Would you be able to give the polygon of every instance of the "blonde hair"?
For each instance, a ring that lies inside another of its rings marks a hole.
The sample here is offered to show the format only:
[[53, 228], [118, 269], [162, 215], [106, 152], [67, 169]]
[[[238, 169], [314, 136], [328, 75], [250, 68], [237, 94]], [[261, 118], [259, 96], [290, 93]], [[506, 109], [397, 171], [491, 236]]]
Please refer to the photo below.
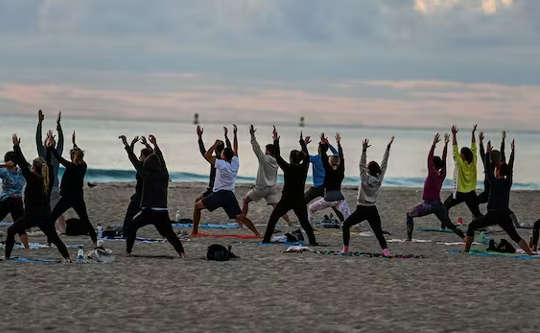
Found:
[[48, 193], [50, 182], [49, 168], [45, 160], [41, 158], [38, 158], [33, 161], [34, 167], [36, 167], [41, 175], [43, 179], [43, 189], [45, 193]]
[[70, 152], [72, 158], [72, 162], [77, 165], [81, 165], [84, 160], [84, 151], [79, 148], [73, 148]]

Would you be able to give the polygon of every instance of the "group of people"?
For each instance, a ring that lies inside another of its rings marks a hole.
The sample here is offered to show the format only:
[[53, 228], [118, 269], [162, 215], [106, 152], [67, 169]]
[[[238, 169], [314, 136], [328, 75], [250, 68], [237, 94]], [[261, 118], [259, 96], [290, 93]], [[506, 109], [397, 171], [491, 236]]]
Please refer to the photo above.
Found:
[[[342, 192], [342, 184], [345, 174], [345, 160], [340, 133], [335, 136], [335, 147], [325, 135], [321, 134], [315, 155], [309, 155], [308, 145], [313, 141], [299, 133], [299, 149], [292, 150], [287, 161], [281, 155], [279, 134], [275, 126], [272, 133], [273, 142], [265, 145], [263, 150], [257, 140], [254, 125], [250, 126], [251, 145], [259, 164], [255, 184], [243, 198], [241, 207], [235, 195], [235, 186], [240, 165], [238, 146], [238, 129], [234, 124], [233, 143], [229, 139], [226, 127], [224, 141], [218, 139], [207, 150], [203, 141], [203, 128], [197, 127], [198, 143], [202, 157], [210, 164], [210, 179], [206, 191], [197, 197], [194, 203], [192, 236], [197, 236], [202, 212], [223, 208], [228, 217], [237, 221], [240, 226], [245, 226], [257, 236], [262, 237], [248, 216], [249, 204], [263, 199], [273, 207], [262, 242], [270, 243], [277, 223], [282, 218], [291, 229], [292, 225], [288, 212], [293, 211], [312, 246], [318, 245], [313, 228], [315, 212], [331, 207], [340, 221], [343, 234], [343, 254], [349, 253], [350, 231], [352, 226], [367, 220], [380, 245], [384, 256], [390, 255], [377, 206], [377, 200], [384, 178], [394, 137], [390, 139], [380, 164], [375, 161], [367, 162], [367, 151], [371, 147], [367, 139], [363, 141], [359, 167], [360, 181], [355, 211], [352, 212]], [[64, 140], [59, 113], [57, 121], [58, 143], [52, 131], [48, 131], [43, 143], [41, 130], [44, 116], [40, 110], [36, 138], [39, 157], [28, 163], [20, 147], [21, 140], [13, 134], [13, 150], [5, 154], [5, 164], [0, 165], [0, 177], [3, 183], [0, 199], [0, 220], [10, 213], [14, 222], [8, 229], [6, 242], [5, 257], [9, 259], [18, 233], [22, 243], [28, 246], [26, 230], [32, 227], [39, 227], [47, 237], [48, 243], [54, 243], [66, 261], [70, 260], [68, 250], [56, 232], [65, 230], [64, 212], [70, 208], [74, 209], [94, 244], [98, 242], [96, 232], [89, 220], [84, 199], [83, 185], [87, 167], [84, 161], [84, 152], [77, 146], [75, 132], [72, 137], [73, 147], [70, 151], [70, 161], [62, 157]], [[484, 192], [476, 196], [477, 163], [476, 125], [473, 129], [471, 146], [459, 149], [457, 139], [458, 128], [451, 127], [453, 158], [456, 166], [454, 192], [442, 203], [440, 194], [446, 175], [446, 160], [450, 135], [445, 134], [442, 157], [435, 155], [436, 146], [441, 140], [440, 134], [435, 134], [427, 160], [428, 175], [425, 181], [422, 202], [406, 213], [407, 240], [412, 240], [415, 218], [435, 213], [443, 228], [448, 228], [465, 241], [465, 251], [469, 251], [476, 230], [492, 225], [500, 225], [525, 252], [532, 254], [531, 247], [536, 250], [540, 225], [536, 225], [530, 245], [523, 240], [514, 227], [515, 214], [509, 208], [510, 189], [512, 185], [515, 145], [512, 140], [510, 159], [506, 162], [504, 132], [500, 150], [495, 150], [489, 141], [484, 151], [484, 134], [480, 133], [480, 154], [485, 171]], [[173, 230], [168, 212], [167, 200], [169, 175], [165, 159], [155, 136], [135, 137], [130, 143], [124, 135], [119, 137], [136, 172], [136, 187], [126, 212], [123, 227], [127, 255], [131, 254], [138, 229], [151, 223], [172, 246], [181, 258], [186, 254], [181, 242]], [[448, 211], [464, 201], [474, 217], [465, 234], [450, 220]], [[310, 164], [313, 172], [313, 184], [304, 192]], [[278, 188], [278, 169], [283, 171], [284, 184], [281, 193]], [[487, 202], [487, 214], [482, 214], [478, 206]], [[60, 183], [58, 177], [60, 163], [65, 169]], [[136, 143], [143, 145], [138, 157], [135, 152]]]

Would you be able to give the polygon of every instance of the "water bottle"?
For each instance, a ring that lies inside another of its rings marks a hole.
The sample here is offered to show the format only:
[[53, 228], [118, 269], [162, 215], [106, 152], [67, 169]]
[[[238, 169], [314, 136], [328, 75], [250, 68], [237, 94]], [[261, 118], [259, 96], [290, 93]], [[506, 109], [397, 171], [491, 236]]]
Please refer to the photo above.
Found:
[[180, 210], [177, 210], [175, 216], [175, 221], [178, 222], [181, 220], [181, 214]]
[[78, 262], [82, 262], [84, 259], [84, 251], [82, 246], [80, 246], [77, 253], [77, 260]]
[[98, 224], [97, 227], [97, 235], [98, 239], [102, 239], [103, 237], [103, 228], [101, 224]]

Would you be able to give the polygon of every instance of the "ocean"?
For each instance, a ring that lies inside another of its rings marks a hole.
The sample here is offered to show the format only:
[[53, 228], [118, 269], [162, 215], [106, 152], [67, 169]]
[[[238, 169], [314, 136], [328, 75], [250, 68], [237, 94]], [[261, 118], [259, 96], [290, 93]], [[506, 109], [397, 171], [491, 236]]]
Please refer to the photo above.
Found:
[[[194, 181], [206, 182], [208, 178], [209, 166], [199, 153], [195, 130], [196, 126], [190, 123], [90, 119], [82, 118], [70, 118], [67, 112], [62, 122], [64, 130], [66, 146], [65, 157], [71, 145], [71, 132], [77, 130], [77, 143], [85, 152], [85, 159], [89, 168], [85, 179], [90, 182], [125, 182], [134, 181], [135, 174], [118, 137], [121, 133], [127, 136], [129, 141], [135, 135], [155, 134], [164, 153], [173, 181], [181, 182]], [[422, 187], [427, 171], [426, 158], [435, 132], [446, 133], [450, 129], [374, 128], [367, 128], [350, 124], [342, 126], [308, 126], [301, 128], [296, 125], [276, 123], [281, 139], [281, 147], [284, 157], [288, 157], [288, 152], [292, 149], [298, 148], [298, 136], [301, 131], [317, 140], [320, 133], [324, 131], [333, 143], [336, 131], [341, 134], [346, 166], [346, 177], [343, 184], [356, 185], [359, 179], [359, 164], [362, 140], [369, 137], [372, 146], [368, 151], [368, 160], [380, 161], [389, 138], [394, 135], [396, 139], [391, 151], [388, 169], [384, 183], [385, 186]], [[508, 132], [507, 152], [510, 153], [510, 140], [516, 138], [516, 157], [513, 189], [535, 190], [540, 188], [540, 178], [538, 168], [540, 164], [540, 151], [537, 146], [540, 141], [540, 132]], [[37, 117], [3, 116], [0, 125], [0, 153], [12, 150], [11, 135], [16, 132], [22, 139], [21, 148], [29, 160], [37, 155], [35, 144]], [[250, 145], [249, 123], [239, 123], [239, 153], [240, 161], [239, 182], [253, 182], [257, 171], [257, 161]], [[209, 147], [218, 138], [223, 138], [223, 129], [221, 123], [203, 124], [205, 145]], [[271, 142], [271, 124], [259, 124], [255, 122], [257, 139], [262, 146]], [[501, 131], [489, 130], [484, 133], [496, 148], [500, 145]], [[55, 129], [56, 114], [48, 113], [43, 126], [43, 137], [48, 129]], [[460, 145], [470, 145], [470, 129], [461, 129], [458, 139]], [[449, 145], [448, 174], [445, 186], [450, 187], [452, 183], [453, 163]], [[479, 189], [483, 186], [483, 168], [479, 160], [478, 169]], [[316, 153], [316, 143], [312, 143], [309, 147], [311, 153]], [[440, 144], [436, 154], [442, 154], [442, 144]], [[232, 139], [232, 127], [229, 123], [230, 138]], [[308, 182], [312, 180], [310, 171]]]

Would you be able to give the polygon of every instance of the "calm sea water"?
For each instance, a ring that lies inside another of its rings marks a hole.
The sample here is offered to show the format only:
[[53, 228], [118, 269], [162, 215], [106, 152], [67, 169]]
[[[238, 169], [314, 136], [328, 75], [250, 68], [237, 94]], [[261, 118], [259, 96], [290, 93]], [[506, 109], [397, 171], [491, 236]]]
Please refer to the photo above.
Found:
[[[207, 163], [199, 153], [194, 125], [187, 123], [163, 122], [116, 121], [93, 119], [70, 118], [65, 114], [63, 124], [68, 149], [71, 144], [71, 131], [77, 130], [78, 144], [85, 150], [88, 166], [87, 181], [99, 182], [114, 181], [134, 181], [134, 173], [118, 136], [122, 134], [129, 136], [155, 134], [164, 153], [174, 181], [207, 181], [209, 168]], [[288, 156], [289, 149], [298, 148], [298, 137], [300, 130], [316, 139], [323, 130], [332, 139], [336, 132], [341, 132], [346, 162], [346, 184], [358, 184], [359, 166], [362, 138], [369, 138], [373, 146], [368, 152], [368, 159], [381, 160], [388, 139], [393, 135], [397, 137], [390, 155], [389, 166], [385, 182], [385, 186], [422, 187], [426, 173], [426, 159], [433, 135], [438, 130], [441, 134], [448, 129], [409, 129], [365, 128], [352, 126], [334, 127], [326, 127], [318, 126], [301, 128], [291, 125], [282, 125], [278, 123], [283, 155]], [[515, 177], [514, 189], [540, 189], [540, 151], [538, 147], [540, 140], [540, 132], [509, 132], [507, 141], [508, 151], [510, 139], [515, 138], [517, 143]], [[22, 148], [28, 159], [36, 156], [35, 135], [37, 117], [2, 116], [0, 124], [0, 152], [11, 150], [11, 135], [16, 132], [22, 139]], [[249, 123], [239, 124], [240, 181], [248, 182], [253, 181], [257, 170], [257, 161], [252, 151], [249, 139]], [[205, 142], [208, 148], [216, 138], [223, 138], [223, 127], [218, 124], [203, 124]], [[271, 143], [271, 124], [257, 125], [254, 119], [257, 130], [257, 137], [260, 144]], [[463, 129], [459, 134], [459, 143], [470, 145], [470, 129]], [[486, 135], [497, 147], [500, 142], [500, 131], [486, 131]], [[55, 129], [55, 115], [49, 114], [44, 123], [44, 135], [46, 129]], [[453, 174], [453, 162], [449, 154], [449, 179]], [[483, 177], [483, 168], [479, 162], [479, 188]], [[316, 153], [316, 144], [312, 143], [309, 148], [312, 153]], [[447, 180], [446, 186], [450, 186], [451, 181]]]

